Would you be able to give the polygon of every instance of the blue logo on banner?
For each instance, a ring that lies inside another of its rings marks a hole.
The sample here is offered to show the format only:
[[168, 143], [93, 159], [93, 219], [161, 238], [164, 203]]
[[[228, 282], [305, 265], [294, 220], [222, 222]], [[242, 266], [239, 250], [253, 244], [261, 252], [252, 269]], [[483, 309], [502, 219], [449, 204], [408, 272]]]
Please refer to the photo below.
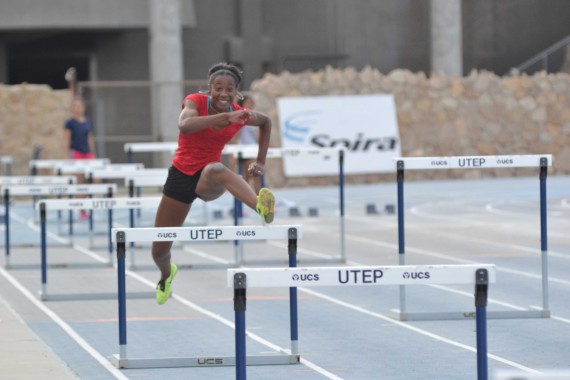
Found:
[[315, 123], [316, 119], [315, 115], [318, 115], [321, 111], [311, 110], [309, 111], [303, 111], [292, 115], [287, 118], [284, 122], [284, 126], [283, 135], [285, 139], [291, 140], [298, 143], [303, 143], [305, 140], [310, 130], [311, 125]]

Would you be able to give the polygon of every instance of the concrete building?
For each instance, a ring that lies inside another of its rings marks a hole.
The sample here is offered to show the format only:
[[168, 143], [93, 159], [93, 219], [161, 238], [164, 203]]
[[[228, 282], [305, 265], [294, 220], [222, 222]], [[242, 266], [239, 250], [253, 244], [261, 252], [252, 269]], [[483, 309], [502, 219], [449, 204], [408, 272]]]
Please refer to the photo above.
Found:
[[[203, 87], [200, 81], [187, 86], [171, 85], [182, 80], [205, 80], [208, 67], [219, 61], [229, 61], [239, 64], [245, 71], [245, 87], [265, 73], [321, 69], [326, 66], [362, 68], [369, 65], [385, 73], [398, 68], [428, 72], [438, 69], [454, 74], [468, 74], [472, 69], [489, 70], [501, 75], [552, 44], [570, 35], [570, 1], [564, 0], [304, 0], [0, 0], [0, 83], [15, 84], [23, 82], [48, 84], [54, 88], [66, 88], [64, 74], [69, 67], [76, 67], [79, 81], [151, 81], [169, 83], [143, 91], [138, 88], [113, 89], [89, 87], [83, 95], [91, 101], [90, 106], [98, 125], [98, 140], [107, 147], [122, 144], [132, 136], [169, 140], [175, 137], [176, 130], [170, 127], [175, 122], [182, 94]], [[556, 71], [565, 57], [564, 50], [549, 61], [550, 70]]]

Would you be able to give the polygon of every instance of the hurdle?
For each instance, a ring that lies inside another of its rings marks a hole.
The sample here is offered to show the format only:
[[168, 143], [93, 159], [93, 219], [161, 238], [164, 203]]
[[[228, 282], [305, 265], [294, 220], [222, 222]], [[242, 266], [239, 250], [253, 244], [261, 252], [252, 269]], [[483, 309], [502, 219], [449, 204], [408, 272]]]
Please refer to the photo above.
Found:
[[[97, 210], [107, 210], [108, 214], [108, 235], [109, 261], [105, 266], [113, 267], [113, 257], [112, 259], [113, 246], [111, 236], [113, 225], [113, 210], [122, 209], [156, 208], [160, 201], [160, 197], [146, 198], [111, 198], [68, 199], [59, 199], [43, 200], [37, 203], [37, 208], [40, 212], [41, 228], [41, 284], [40, 299], [44, 301], [51, 300], [59, 300], [88, 299], [92, 300], [111, 299], [116, 299], [116, 293], [103, 293], [83, 294], [75, 296], [71, 295], [48, 295], [47, 286], [47, 241], [46, 237], [47, 229], [47, 214], [48, 210], [78, 210], [82, 209]], [[147, 292], [141, 293], [131, 293], [129, 298], [154, 298], [156, 294]], [[85, 265], [57, 264], [57, 268], [66, 267], [85, 267]]]
[[[310, 263], [325, 262], [331, 262], [346, 263], [345, 223], [344, 170], [344, 149], [336, 147], [322, 148], [294, 147], [283, 147], [279, 148], [268, 148], [267, 159], [276, 158], [295, 157], [301, 160], [305, 158], [320, 157], [323, 161], [329, 161], [337, 157], [338, 161], [339, 197], [340, 254], [330, 259], [308, 260], [304, 259], [303, 262]], [[232, 154], [238, 161], [238, 174], [243, 174], [241, 165], [244, 160], [257, 158], [258, 147], [249, 145], [228, 145], [224, 148], [223, 153], [228, 154]], [[234, 225], [239, 225], [242, 214], [242, 202], [234, 197]], [[235, 242], [236, 256], [236, 264], [246, 264], [252, 262], [246, 262], [244, 258], [242, 246], [238, 241]], [[257, 261], [256, 264], [261, 263]]]
[[[3, 194], [5, 214], [4, 216], [5, 222], [5, 268], [13, 267], [10, 263], [10, 200], [12, 196], [48, 196], [55, 195], [59, 196], [66, 195], [70, 196], [75, 195], [105, 194], [110, 197], [117, 191], [117, 184], [101, 184], [79, 185], [75, 184], [65, 185], [56, 185], [46, 184], [44, 185], [26, 185], [2, 186], [1, 191]], [[70, 209], [69, 216], [69, 236], [73, 235], [72, 211]]]
[[[112, 355], [112, 363], [119, 368], [156, 368], [179, 367], [231, 366], [236, 365], [236, 357], [219, 356], [168, 358], [129, 358], [127, 352], [127, 345], [125, 263], [126, 243], [138, 241], [190, 241], [194, 242], [199, 241], [214, 242], [219, 241], [284, 239], [288, 240], [289, 267], [296, 267], [297, 240], [303, 237], [300, 225], [276, 225], [274, 226], [227, 226], [138, 228], [113, 228], [113, 238], [116, 243], [118, 282], [118, 292], [119, 354]], [[298, 364], [300, 360], [298, 354], [282, 352], [277, 354], [268, 354], [249, 356], [247, 360], [249, 365], [265, 365]], [[297, 288], [290, 288], [291, 322], [296, 321], [296, 310]], [[292, 352], [296, 351], [296, 343], [292, 338], [291, 345]]]
[[[142, 192], [142, 187], [156, 187], [154, 188], [162, 187], [166, 181], [168, 174], [168, 168], [145, 168], [129, 173], [124, 176], [124, 185], [127, 189], [129, 197], [140, 197]], [[131, 211], [131, 219], [134, 219], [134, 211]], [[136, 214], [140, 218], [140, 212]], [[134, 225], [134, 221], [132, 221], [130, 225]]]
[[[123, 179], [129, 175], [139, 171], [144, 170], [144, 165], [140, 163], [129, 163], [127, 164], [110, 164], [103, 167], [94, 167], [96, 168], [89, 167], [85, 168], [84, 174], [86, 179], [87, 183], [93, 183], [97, 180], [102, 180], [105, 184], [109, 180]], [[90, 218], [90, 223], [92, 223], [92, 218]]]
[[103, 167], [88, 167], [84, 169], [84, 174], [86, 179], [88, 183], [92, 183], [96, 180], [123, 179], [130, 174], [136, 173], [136, 172], [144, 169], [144, 165], [141, 163], [130, 163], [128, 164], [110, 164]]
[[129, 196], [138, 196], [140, 192], [140, 187], [162, 187], [164, 184], [168, 175], [168, 169], [164, 168], [146, 168], [127, 173], [123, 176], [125, 186], [128, 190]]
[[45, 169], [54, 171], [56, 167], [83, 167], [81, 168], [90, 167], [102, 167], [110, 163], [110, 159], [106, 158], [100, 159], [77, 160], [73, 159], [34, 159], [29, 161], [29, 166], [32, 175], [37, 175], [39, 169]]
[[[488, 289], [488, 283], [495, 283], [495, 266], [490, 264], [477, 264], [471, 265], [366, 266], [358, 267], [308, 267], [286, 268], [233, 268], [227, 270], [227, 285], [234, 289], [236, 379], [241, 380], [246, 380], [246, 363], [251, 364], [246, 357], [246, 330], [245, 323], [246, 301], [247, 288], [278, 287], [287, 287], [294, 289], [299, 286], [306, 287], [335, 286], [412, 285], [441, 284], [469, 284], [475, 286], [475, 300], [477, 356], [477, 366], [478, 380], [488, 380], [486, 312]], [[292, 329], [291, 334], [298, 338], [297, 331]], [[296, 322], [291, 326], [298, 326]], [[420, 273], [424, 276], [416, 276]]]
[[138, 143], [124, 143], [124, 150], [127, 154], [127, 159], [128, 163], [133, 163], [133, 153], [140, 152], [153, 153], [151, 152], [158, 153], [162, 152], [165, 153], [174, 153], [178, 146], [178, 142], [142, 142]]
[[[40, 176], [36, 175], [34, 176], [4, 176], [0, 177], [0, 186], [30, 185], [53, 185], [76, 184], [76, 176]], [[0, 216], [3, 218], [5, 217], [5, 213]], [[34, 204], [35, 202], [35, 196], [34, 198]], [[5, 219], [2, 220], [6, 221]]]
[[[547, 168], [552, 165], [552, 155], [512, 155], [490, 156], [414, 157], [407, 158], [401, 157], [394, 158], [397, 172], [397, 181], [399, 264], [405, 266], [404, 187], [404, 170], [433, 169], [474, 169], [497, 168], [540, 167], [539, 179], [540, 183], [540, 222], [541, 244], [542, 288], [542, 310], [531, 309], [514, 311], [495, 311], [489, 313], [489, 318], [550, 318], [548, 295], [547, 225], [546, 186]], [[399, 309], [393, 310], [394, 317], [400, 320], [468, 319], [473, 318], [473, 313], [469, 312], [430, 313], [408, 312], [406, 308], [406, 292], [405, 285], [400, 285], [400, 292]]]
[[13, 160], [12, 156], [7, 155], [4, 155], [0, 156], [0, 163], [3, 167], [3, 174], [6, 176], [11, 176], [12, 174], [12, 166]]
[[53, 175], [41, 176], [35, 175], [37, 176], [0, 176], [0, 186], [30, 185], [53, 185], [76, 184], [76, 176], [57, 176]]

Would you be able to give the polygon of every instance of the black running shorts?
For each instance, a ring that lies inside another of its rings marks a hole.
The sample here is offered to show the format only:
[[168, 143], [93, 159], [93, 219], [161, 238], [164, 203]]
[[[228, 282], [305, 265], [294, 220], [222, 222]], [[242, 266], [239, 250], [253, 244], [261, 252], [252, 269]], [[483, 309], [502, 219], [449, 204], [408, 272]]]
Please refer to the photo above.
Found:
[[199, 171], [192, 176], [186, 175], [173, 166], [171, 166], [168, 171], [168, 175], [163, 190], [163, 194], [169, 197], [184, 203], [191, 204], [195, 199], [200, 197], [196, 193], [196, 188], [201, 175], [202, 170]]

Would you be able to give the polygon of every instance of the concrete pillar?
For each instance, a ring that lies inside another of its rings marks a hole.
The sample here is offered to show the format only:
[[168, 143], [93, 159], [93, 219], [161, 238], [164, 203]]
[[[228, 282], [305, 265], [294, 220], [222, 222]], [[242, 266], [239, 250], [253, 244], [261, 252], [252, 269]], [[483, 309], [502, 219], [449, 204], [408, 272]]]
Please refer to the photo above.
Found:
[[6, 46], [4, 43], [0, 42], [0, 83], [7, 83], [8, 77], [7, 69], [8, 65], [7, 60], [8, 59], [6, 51]]
[[[159, 135], [162, 141], [177, 141], [178, 135], [177, 124], [183, 98], [183, 63], [182, 30], [180, 13], [181, 9], [180, 0], [149, 0], [150, 28], [149, 32], [150, 38], [150, 79], [154, 83], [151, 95], [152, 107], [152, 131]], [[170, 165], [171, 154], [164, 154], [162, 166]]]
[[431, 72], [437, 74], [456, 75], [463, 76], [462, 28], [461, 0], [431, 0]]

